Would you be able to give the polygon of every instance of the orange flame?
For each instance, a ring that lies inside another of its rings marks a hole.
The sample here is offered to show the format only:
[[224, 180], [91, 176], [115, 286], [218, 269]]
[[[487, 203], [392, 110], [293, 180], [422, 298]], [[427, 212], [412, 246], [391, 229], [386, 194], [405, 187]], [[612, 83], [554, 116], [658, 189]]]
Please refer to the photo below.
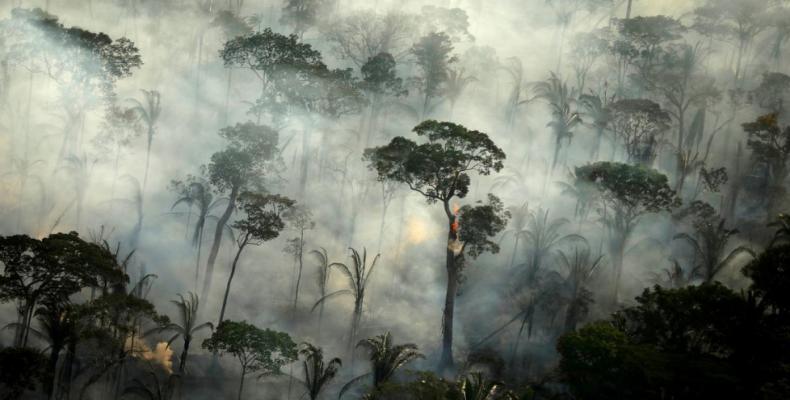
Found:
[[460, 208], [459, 204], [458, 203], [454, 203], [452, 207], [452, 211], [455, 217], [454, 220], [451, 225], [451, 230], [453, 233], [457, 233], [460, 225], [459, 222], [458, 215]]

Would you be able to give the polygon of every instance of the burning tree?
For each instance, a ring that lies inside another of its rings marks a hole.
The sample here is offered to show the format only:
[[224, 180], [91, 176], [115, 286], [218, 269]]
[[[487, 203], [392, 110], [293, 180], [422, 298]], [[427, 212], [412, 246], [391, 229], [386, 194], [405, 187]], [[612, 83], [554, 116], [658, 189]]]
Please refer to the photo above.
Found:
[[[448, 221], [448, 244], [446, 248], [446, 268], [448, 276], [444, 311], [442, 321], [442, 353], [439, 370], [447, 369], [453, 366], [452, 349], [454, 304], [465, 252], [474, 258], [486, 251], [494, 253], [499, 250], [498, 245], [488, 239], [504, 229], [509, 215], [498, 198], [489, 194], [488, 203], [462, 207], [454, 210], [450, 203], [454, 197], [463, 198], [468, 194], [471, 181], [469, 174], [474, 171], [480, 175], [488, 175], [493, 171], [498, 172], [503, 168], [504, 152], [484, 133], [468, 129], [458, 124], [428, 120], [421, 123], [412, 130], [419, 136], [426, 138], [427, 142], [420, 144], [401, 136], [395, 137], [388, 145], [366, 149], [364, 157], [369, 163], [370, 168], [376, 170], [379, 181], [393, 181], [406, 184], [410, 189], [423, 195], [429, 204], [441, 202]], [[458, 221], [467, 221], [461, 228]]]

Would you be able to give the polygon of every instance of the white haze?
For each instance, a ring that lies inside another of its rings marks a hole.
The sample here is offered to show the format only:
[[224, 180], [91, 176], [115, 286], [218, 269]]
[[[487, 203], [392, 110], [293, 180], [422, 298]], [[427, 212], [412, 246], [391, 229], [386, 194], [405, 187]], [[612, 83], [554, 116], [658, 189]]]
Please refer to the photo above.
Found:
[[[169, 301], [179, 293], [194, 291], [195, 255], [183, 216], [170, 214], [176, 195], [167, 188], [171, 180], [199, 173], [199, 167], [225, 145], [217, 133], [222, 126], [227, 74], [218, 53], [225, 39], [216, 27], [207, 30], [200, 69], [200, 99], [195, 113], [196, 32], [211, 20], [189, 12], [152, 18], [145, 13], [128, 16], [122, 1], [0, 0], [0, 18], [8, 18], [13, 7], [47, 7], [66, 26], [77, 26], [117, 38], [127, 36], [138, 46], [144, 65], [117, 84], [118, 98], [141, 98], [140, 89], [155, 89], [161, 93], [162, 113], [153, 144], [141, 239], [130, 274], [134, 281], [142, 267], [158, 276], [148, 297], [162, 314], [175, 312]], [[306, 233], [306, 251], [326, 247], [332, 261], [349, 262], [347, 248], [367, 248], [370, 259], [380, 249], [381, 259], [370, 281], [361, 337], [392, 331], [398, 342], [416, 342], [429, 357], [425, 365], [433, 365], [438, 356], [445, 285], [444, 255], [446, 220], [439, 206], [426, 204], [421, 196], [402, 186], [388, 209], [383, 238], [378, 238], [382, 209], [380, 184], [371, 182], [366, 197], [357, 194], [375, 178], [360, 159], [363, 145], [348, 132], [359, 127], [359, 117], [345, 117], [330, 133], [322, 122], [311, 136], [313, 150], [323, 143], [336, 150], [328, 155], [339, 165], [350, 152], [350, 184], [340, 199], [340, 174], [329, 172], [320, 181], [317, 170], [311, 171], [304, 199], [298, 193], [301, 120], [293, 119], [280, 131], [281, 142], [295, 135], [284, 154], [286, 183], [269, 189], [293, 198], [311, 209], [317, 226]], [[495, 192], [509, 207], [529, 203], [530, 209], [549, 208], [552, 216], [573, 219], [574, 201], [562, 194], [555, 182], [566, 179], [568, 169], [587, 162], [593, 133], [581, 127], [553, 176], [545, 178], [553, 150], [547, 107], [537, 100], [526, 107], [511, 135], [502, 119], [511, 81], [502, 71], [489, 70], [468, 88], [455, 109], [453, 121], [487, 133], [508, 153], [504, 175], [517, 170], [526, 176], [523, 185], [496, 188]], [[319, 340], [316, 334], [316, 314], [309, 311], [317, 298], [315, 261], [306, 254], [296, 326], [289, 323], [295, 262], [283, 251], [285, 240], [298, 234], [290, 229], [277, 239], [244, 252], [229, 300], [227, 317], [288, 331], [299, 341], [308, 340], [327, 346], [327, 354], [343, 354], [353, 302], [347, 297], [327, 302], [326, 331]], [[463, 65], [465, 52], [473, 46], [491, 46], [500, 62], [516, 56], [523, 64], [526, 83], [546, 79], [557, 66], [559, 32], [553, 10], [544, 0], [373, 1], [339, 0], [338, 13], [349, 14], [365, 9], [419, 13], [423, 5], [462, 7], [468, 14], [474, 42], [463, 40], [454, 47]], [[20, 198], [16, 179], [6, 174], [0, 182], [0, 234], [45, 235], [75, 197], [69, 175], [55, 168], [62, 121], [56, 102], [56, 89], [42, 74], [33, 77], [30, 160], [42, 160], [35, 171], [53, 205], [48, 214], [39, 213], [40, 189], [32, 184]], [[500, 254], [483, 256], [469, 264], [456, 311], [456, 347], [461, 357], [469, 346], [515, 314], [507, 287], [512, 241], [503, 241]], [[112, 155], [103, 154], [90, 142], [100, 129], [102, 111], [99, 106], [88, 113], [81, 150], [94, 162], [80, 232], [84, 238], [104, 227], [111, 242], [125, 242], [137, 219], [133, 205], [111, 200], [114, 172]], [[647, 236], [665, 240], [668, 222], [666, 217], [647, 217], [629, 243], [638, 246], [626, 258], [623, 298], [631, 298], [652, 283], [649, 273], [667, 267], [670, 247], [639, 243]], [[228, 125], [251, 119], [246, 101], [254, 101], [259, 86], [251, 72], [234, 69]], [[216, 321], [234, 246], [229, 239], [221, 247], [210, 299], [202, 299], [204, 319]], [[23, 130], [6, 123], [0, 130], [0, 172], [10, 171], [12, 159], [23, 157]], [[634, 15], [668, 14], [682, 19], [695, 6], [694, 1], [634, 1]], [[140, 135], [121, 157], [118, 177], [129, 175], [142, 182], [145, 156], [145, 135]], [[289, 29], [278, 24], [281, 1], [246, 0], [241, 15], [263, 14], [263, 25], [285, 34]], [[329, 68], [356, 67], [348, 61], [339, 59], [318, 29], [310, 29], [303, 40], [321, 51]], [[24, 111], [28, 97], [28, 74], [22, 70], [13, 70], [10, 104]], [[580, 13], [565, 38], [607, 24], [610, 13]], [[372, 145], [380, 145], [396, 134], [408, 136], [416, 121], [396, 115], [388, 118], [388, 135], [377, 135]], [[469, 197], [458, 201], [463, 205], [486, 197], [496, 176], [474, 177]], [[597, 251], [603, 231], [592, 221], [580, 228], [575, 221], [565, 227], [565, 233], [582, 232]], [[75, 230], [74, 208], [66, 210], [55, 231]], [[121, 178], [115, 185], [115, 199], [132, 199], [132, 186]], [[406, 79], [417, 71], [407, 56], [397, 70]], [[538, 336], [530, 344], [552, 351], [551, 339]], [[563, 75], [573, 83], [567, 51], [563, 56]], [[214, 230], [208, 227], [202, 257], [205, 262]], [[5, 305], [2, 321], [15, 319], [13, 305]], [[342, 288], [342, 275], [333, 273], [330, 288]], [[354, 232], [350, 233], [352, 206], [359, 209]], [[599, 286], [608, 287], [609, 269], [599, 276]], [[448, 117], [447, 106], [432, 115], [438, 120]], [[623, 17], [625, 6], [614, 9], [612, 16]], [[516, 333], [508, 330], [499, 341], [508, 341]], [[604, 316], [593, 307], [591, 318]], [[144, 10], [151, 0], [141, 2], [140, 9]]]

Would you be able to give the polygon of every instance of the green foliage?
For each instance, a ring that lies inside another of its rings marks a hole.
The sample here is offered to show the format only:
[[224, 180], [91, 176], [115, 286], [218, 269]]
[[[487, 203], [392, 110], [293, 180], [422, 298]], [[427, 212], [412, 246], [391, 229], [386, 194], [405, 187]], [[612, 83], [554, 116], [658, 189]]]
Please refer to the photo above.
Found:
[[377, 393], [382, 386], [389, 381], [399, 369], [410, 362], [424, 357], [417, 349], [417, 345], [411, 343], [395, 345], [391, 335], [388, 331], [387, 333], [370, 338], [361, 340], [356, 346], [368, 352], [371, 365], [371, 372], [354, 378], [343, 387], [340, 392], [340, 397], [355, 384], [366, 378], [372, 378], [373, 393]]
[[758, 117], [755, 121], [742, 124], [743, 129], [748, 135], [747, 145], [752, 151], [752, 157], [757, 161], [767, 163], [771, 169], [771, 175], [775, 177], [774, 179], [783, 180], [787, 173], [787, 165], [790, 158], [790, 125], [783, 128], [779, 127], [778, 115], [774, 114], [768, 114]]
[[777, 313], [782, 315], [787, 319], [790, 314], [790, 273], [790, 245], [781, 245], [768, 249], [744, 267], [743, 273], [753, 281], [752, 288], [756, 295], [760, 298]]
[[220, 323], [210, 338], [204, 340], [202, 347], [213, 352], [230, 354], [240, 362], [244, 374], [250, 374], [254, 373], [260, 376], [281, 374], [281, 368], [297, 359], [298, 350], [296, 345], [288, 334], [267, 329], [261, 329], [244, 321], [238, 322], [226, 320]]
[[[778, 398], [786, 382], [782, 373], [790, 355], [781, 343], [787, 340], [788, 323], [766, 313], [766, 308], [752, 294], [740, 295], [718, 283], [674, 289], [655, 288], [646, 290], [636, 299], [637, 304], [614, 314], [612, 322], [597, 322], [559, 338], [558, 349], [561, 355], [560, 370], [574, 395], [587, 399], [628, 398], [659, 399], [665, 398], [688, 399], [708, 397]], [[766, 256], [763, 265], [782, 265], [782, 260]], [[760, 286], [756, 280], [751, 289], [760, 297]]]
[[663, 140], [663, 135], [670, 127], [670, 117], [668, 113], [661, 109], [660, 105], [650, 100], [642, 99], [624, 99], [611, 104], [611, 123], [613, 131], [623, 140], [629, 161], [650, 166], [654, 161], [658, 147]]
[[429, 142], [420, 144], [400, 136], [395, 138], [386, 146], [366, 149], [364, 155], [371, 168], [377, 172], [379, 181], [391, 180], [407, 184], [409, 188], [423, 195], [430, 204], [437, 201], [447, 202], [453, 197], [465, 197], [468, 192], [470, 181], [469, 172], [476, 172], [481, 175], [489, 175], [492, 171], [497, 172], [502, 169], [505, 153], [484, 133], [468, 129], [458, 124], [428, 120], [417, 125], [413, 130], [418, 136], [427, 138]]
[[790, 76], [779, 72], [764, 72], [760, 84], [754, 90], [750, 92], [750, 97], [757, 105], [771, 113], [781, 115], [785, 110], [785, 106], [790, 95]]
[[0, 398], [10, 400], [22, 398], [22, 395], [28, 390], [35, 390], [37, 383], [41, 381], [44, 375], [46, 363], [46, 357], [38, 350], [27, 348], [9, 347], [0, 350]]
[[598, 199], [599, 207], [606, 207], [615, 211], [625, 224], [629, 224], [643, 214], [670, 210], [678, 205], [679, 201], [675, 196], [675, 192], [668, 186], [667, 177], [656, 170], [641, 166], [635, 166], [614, 162], [599, 162], [575, 168], [576, 182], [580, 184], [591, 184], [596, 187], [600, 195]]
[[273, 163], [277, 157], [278, 132], [269, 127], [247, 122], [237, 124], [233, 127], [227, 127], [220, 130], [220, 135], [229, 141], [228, 147], [213, 154], [209, 165], [205, 167], [209, 181], [219, 192], [234, 191], [240, 192], [246, 187], [256, 188], [262, 186], [265, 174], [274, 170]]
[[432, 32], [421, 38], [412, 46], [411, 52], [415, 58], [417, 66], [421, 69], [422, 75], [419, 79], [420, 88], [425, 97], [426, 107], [430, 99], [441, 95], [443, 86], [448, 78], [450, 64], [456, 62], [457, 58], [451, 54], [453, 50], [453, 46], [449, 36], [443, 32]]
[[280, 23], [287, 26], [292, 26], [296, 34], [300, 36], [309, 29], [317, 24], [319, 16], [323, 13], [329, 12], [333, 4], [332, 0], [286, 0], [283, 8]]
[[392, 55], [388, 53], [380, 53], [368, 59], [366, 63], [361, 68], [362, 77], [361, 87], [365, 90], [375, 94], [383, 95], [385, 94], [395, 96], [404, 96], [409, 93], [403, 86], [403, 80], [396, 75], [396, 62]]
[[458, 214], [460, 222], [459, 235], [459, 239], [463, 244], [463, 250], [473, 258], [477, 257], [484, 252], [490, 252], [494, 254], [499, 253], [499, 244], [489, 239], [496, 236], [504, 230], [511, 215], [509, 211], [504, 209], [503, 203], [495, 195], [488, 193], [488, 203], [479, 202], [476, 206], [466, 205], [461, 207]]
[[245, 236], [253, 244], [269, 241], [279, 236], [279, 234], [285, 227], [284, 215], [295, 205], [295, 201], [279, 195], [261, 194], [249, 192], [245, 192], [240, 195], [238, 202], [238, 209], [246, 216], [234, 223], [233, 228], [240, 232], [240, 236]]
[[142, 60], [137, 47], [127, 38], [114, 39], [103, 33], [95, 33], [76, 27], [65, 27], [56, 17], [37, 8], [32, 10], [16, 8], [11, 11], [10, 28], [18, 34], [20, 27], [25, 34], [18, 37], [9, 34], [9, 38], [21, 38], [21, 42], [11, 41], [10, 46], [15, 49], [16, 56], [33, 70], [47, 73], [56, 81], [63, 91], [72, 91], [71, 95], [89, 96], [97, 92], [109, 101], [114, 97], [113, 91], [116, 80], [131, 76], [133, 70], [142, 66]]
[[269, 27], [263, 31], [236, 37], [226, 42], [220, 54], [226, 66], [232, 66], [249, 68], [257, 73], [265, 74], [268, 78], [278, 80], [286, 78], [287, 74], [297, 72], [306, 72], [321, 64], [321, 54], [312, 48], [309, 44], [301, 43], [296, 35], [284, 35], [274, 32]]

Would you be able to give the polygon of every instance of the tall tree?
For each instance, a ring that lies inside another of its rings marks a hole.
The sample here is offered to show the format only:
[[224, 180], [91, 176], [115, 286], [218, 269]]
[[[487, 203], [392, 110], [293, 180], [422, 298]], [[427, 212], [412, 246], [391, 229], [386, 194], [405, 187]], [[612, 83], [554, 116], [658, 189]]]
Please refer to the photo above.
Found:
[[665, 104], [665, 110], [676, 121], [677, 133], [674, 146], [677, 157], [675, 190], [681, 193], [687, 176], [697, 170], [702, 165], [698, 162], [700, 155], [696, 145], [702, 141], [703, 131], [693, 129], [705, 127], [687, 123], [687, 113], [694, 108], [702, 112], [720, 99], [720, 92], [716, 87], [713, 79], [702, 70], [702, 59], [699, 45], [695, 46], [681, 44], [666, 46], [660, 61], [651, 67], [640, 70], [638, 74], [640, 84], [649, 91], [659, 96]]
[[552, 129], [554, 137], [554, 154], [552, 159], [551, 170], [553, 171], [559, 159], [559, 155], [563, 140], [570, 142], [573, 136], [573, 129], [582, 121], [578, 113], [572, 107], [575, 101], [575, 90], [568, 88], [567, 83], [563, 82], [557, 75], [551, 72], [551, 76], [545, 81], [539, 82], [535, 86], [536, 95], [547, 103], [551, 111], [552, 121], [546, 125]]
[[647, 214], [670, 210], [679, 203], [674, 191], [668, 186], [667, 177], [655, 170], [642, 166], [634, 166], [613, 162], [599, 162], [575, 168], [576, 184], [585, 186], [590, 185], [595, 188], [599, 194], [595, 200], [595, 204], [609, 238], [609, 254], [614, 268], [613, 301], [618, 303], [625, 247], [641, 217]]
[[682, 240], [692, 247], [694, 260], [698, 260], [691, 270], [692, 276], [700, 278], [706, 283], [712, 283], [718, 274], [732, 263], [740, 254], [750, 254], [753, 258], [754, 252], [745, 246], [738, 246], [734, 248], [728, 245], [732, 237], [738, 233], [738, 229], [728, 229], [725, 225], [725, 219], [721, 218], [710, 205], [696, 200], [689, 207], [691, 211], [691, 224], [694, 230], [694, 234], [682, 233], [675, 235], [675, 239]]
[[764, 4], [757, 4], [748, 0], [707, 0], [703, 5], [694, 10], [695, 21], [693, 27], [704, 35], [723, 39], [732, 43], [736, 49], [734, 73], [734, 81], [736, 88], [741, 86], [745, 77], [743, 61], [748, 54], [756, 36], [768, 28], [770, 12], [768, 7]]
[[179, 294], [179, 299], [170, 301], [177, 307], [179, 322], [172, 322], [160, 327], [154, 329], [158, 332], [169, 332], [174, 334], [167, 342], [168, 346], [177, 339], [181, 337], [183, 341], [183, 346], [179, 362], [179, 367], [178, 371], [183, 376], [186, 372], [186, 367], [189, 349], [195, 334], [207, 328], [213, 330], [214, 326], [211, 322], [206, 322], [198, 325], [199, 299], [197, 295], [190, 292], [186, 298]]
[[[498, 246], [487, 239], [505, 229], [507, 217], [499, 200], [489, 194], [489, 204], [472, 207], [467, 206], [458, 216], [451, 203], [454, 198], [463, 198], [468, 194], [471, 182], [470, 173], [485, 175], [502, 170], [505, 153], [484, 133], [468, 129], [455, 123], [427, 120], [415, 127], [413, 131], [420, 137], [425, 137], [428, 141], [420, 144], [401, 136], [395, 138], [387, 145], [365, 150], [365, 158], [382, 181], [389, 180], [404, 183], [412, 190], [423, 195], [430, 205], [440, 201], [447, 219], [447, 235], [446, 258], [447, 284], [445, 304], [442, 320], [442, 351], [440, 369], [453, 367], [452, 346], [454, 306], [458, 287], [464, 251], [468, 246], [473, 259], [484, 251], [498, 252]], [[465, 214], [474, 219], [459, 230], [459, 216], [462, 221]]]
[[417, 65], [421, 71], [421, 75], [418, 79], [420, 89], [423, 94], [422, 118], [425, 119], [432, 109], [431, 101], [435, 98], [440, 97], [443, 93], [444, 87], [449, 78], [450, 65], [458, 60], [456, 56], [452, 55], [453, 47], [452, 43], [448, 35], [442, 32], [432, 32], [418, 40], [412, 47], [411, 52], [415, 59]]
[[228, 197], [227, 205], [217, 221], [212, 246], [209, 254], [203, 288], [200, 297], [206, 300], [211, 286], [214, 266], [226, 227], [235, 208], [239, 195], [245, 191], [254, 190], [261, 187], [267, 174], [273, 170], [273, 162], [277, 159], [278, 132], [271, 128], [249, 122], [222, 129], [219, 134], [230, 143], [226, 148], [212, 155], [210, 163], [202, 168], [215, 191]]
[[197, 250], [196, 258], [194, 290], [198, 289], [201, 261], [201, 253], [204, 240], [203, 237], [206, 227], [206, 222], [209, 220], [217, 221], [217, 217], [210, 214], [227, 199], [223, 198], [214, 199], [210, 184], [202, 178], [192, 176], [188, 176], [184, 181], [176, 180], [172, 181], [170, 187], [180, 197], [171, 205], [171, 210], [176, 208], [179, 204], [186, 204], [189, 208], [187, 212], [188, 216], [187, 221], [187, 230], [189, 227], [189, 219], [192, 207], [197, 208], [197, 215], [191, 239], [191, 243]]
[[140, 119], [144, 122], [146, 129], [146, 137], [147, 141], [146, 150], [146, 159], [142, 189], [143, 195], [147, 187], [148, 176], [150, 161], [150, 156], [153, 140], [156, 133], [157, 124], [161, 114], [161, 110], [160, 93], [155, 90], [140, 90], [143, 94], [143, 103], [136, 99], [129, 99], [135, 105], [131, 108], [138, 114]]
[[765, 195], [766, 222], [770, 222], [776, 213], [780, 203], [786, 192], [784, 183], [789, 173], [788, 166], [790, 162], [790, 125], [781, 129], [776, 113], [757, 117], [756, 121], [742, 124], [744, 130], [748, 136], [747, 146], [752, 150], [751, 158], [755, 161], [764, 165], [765, 177], [767, 188]]
[[614, 95], [610, 96], [605, 92], [600, 95], [594, 94], [582, 94], [579, 98], [579, 102], [583, 111], [584, 117], [588, 119], [587, 123], [594, 128], [596, 134], [595, 141], [591, 150], [591, 161], [598, 161], [600, 156], [600, 151], [601, 143], [606, 132], [611, 129], [612, 116], [611, 115], [611, 106], [615, 99]]
[[245, 375], [256, 373], [260, 376], [279, 375], [282, 367], [296, 360], [298, 353], [297, 346], [288, 334], [267, 329], [261, 329], [245, 321], [239, 322], [227, 320], [221, 322], [210, 338], [204, 340], [202, 347], [213, 352], [228, 353], [237, 359], [242, 369], [237, 397], [241, 400]]
[[379, 259], [380, 254], [376, 255], [368, 266], [367, 261], [367, 253], [365, 248], [361, 256], [357, 249], [350, 248], [350, 256], [352, 260], [353, 268], [349, 268], [346, 264], [340, 263], [332, 263], [327, 268], [336, 267], [347, 279], [348, 289], [342, 289], [326, 295], [317, 301], [313, 308], [320, 306], [328, 299], [341, 295], [351, 295], [354, 299], [354, 306], [353, 310], [349, 336], [349, 349], [354, 342], [358, 333], [363, 315], [366, 290], [368, 288], [369, 280], [375, 266]]
[[614, 132], [622, 141], [627, 155], [628, 162], [643, 165], [650, 167], [654, 162], [658, 149], [663, 141], [663, 135], [669, 128], [670, 118], [668, 113], [662, 109], [658, 104], [646, 99], [625, 99], [617, 101], [611, 105], [611, 125]]
[[602, 264], [603, 256], [593, 257], [588, 247], [583, 248], [575, 247], [571, 256], [562, 250], [558, 251], [560, 264], [566, 272], [565, 281], [565, 290], [567, 306], [564, 320], [563, 332], [569, 332], [575, 330], [578, 323], [585, 317], [589, 310], [589, 306], [593, 301], [593, 293], [589, 290], [589, 285], [594, 275]]
[[281, 13], [280, 23], [287, 26], [292, 26], [295, 34], [301, 38], [303, 37], [304, 33], [317, 24], [321, 14], [327, 12], [332, 2], [327, 0], [286, 0]]
[[231, 265], [231, 269], [224, 295], [218, 323], [223, 322], [232, 280], [235, 274], [238, 262], [242, 252], [249, 245], [257, 246], [267, 241], [275, 239], [285, 227], [285, 214], [289, 212], [294, 205], [295, 201], [279, 195], [266, 195], [246, 192], [239, 196], [238, 206], [239, 210], [244, 216], [232, 225], [236, 232], [237, 251]]
[[315, 223], [312, 219], [312, 214], [309, 209], [303, 206], [296, 206], [290, 208], [284, 217], [288, 221], [291, 226], [297, 230], [299, 236], [289, 239], [285, 250], [294, 257], [294, 261], [298, 266], [294, 288], [294, 297], [292, 310], [294, 318], [298, 304], [299, 294], [304, 262], [305, 232], [315, 228]]

